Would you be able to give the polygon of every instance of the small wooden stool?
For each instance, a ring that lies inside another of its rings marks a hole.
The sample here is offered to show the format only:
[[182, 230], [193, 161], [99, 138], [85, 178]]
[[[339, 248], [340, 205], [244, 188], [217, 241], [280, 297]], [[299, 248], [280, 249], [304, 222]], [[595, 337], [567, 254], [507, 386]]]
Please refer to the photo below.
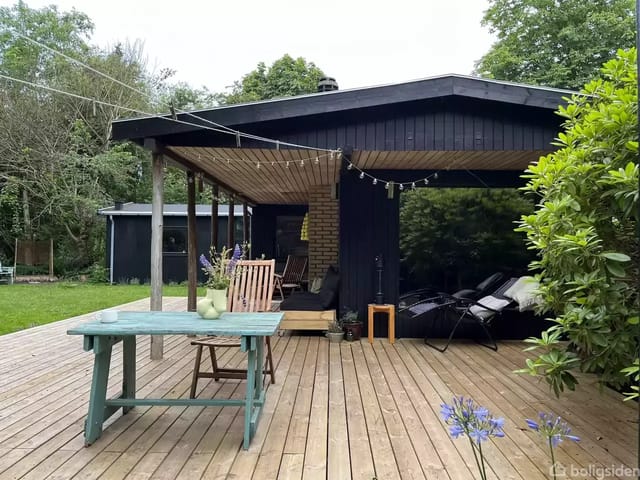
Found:
[[389, 333], [389, 342], [394, 345], [395, 339], [395, 305], [391, 304], [368, 304], [368, 337], [369, 343], [373, 343], [374, 333], [374, 328], [373, 324], [374, 314], [379, 312], [382, 313], [387, 313], [388, 317]]

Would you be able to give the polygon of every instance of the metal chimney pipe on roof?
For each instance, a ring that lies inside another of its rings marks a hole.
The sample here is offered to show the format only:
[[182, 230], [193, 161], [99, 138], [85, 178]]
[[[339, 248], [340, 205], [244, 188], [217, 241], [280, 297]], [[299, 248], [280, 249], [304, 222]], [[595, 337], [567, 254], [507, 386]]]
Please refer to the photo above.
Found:
[[338, 84], [334, 78], [330, 77], [322, 77], [319, 81], [317, 87], [317, 92], [321, 92], [334, 91], [339, 89]]

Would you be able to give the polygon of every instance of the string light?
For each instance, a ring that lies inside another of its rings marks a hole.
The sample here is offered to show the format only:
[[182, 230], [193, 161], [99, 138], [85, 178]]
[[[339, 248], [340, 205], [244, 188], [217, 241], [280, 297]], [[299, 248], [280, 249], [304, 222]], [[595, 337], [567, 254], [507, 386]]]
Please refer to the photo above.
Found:
[[261, 166], [259, 160], [256, 165], [259, 170]]
[[[361, 169], [354, 163], [347, 159], [347, 170], [354, 170], [358, 172], [358, 176], [361, 180], [367, 177], [371, 178], [373, 185], [377, 185], [379, 181], [385, 183], [385, 189], [389, 190], [391, 187], [392, 181], [388, 181], [383, 179], [379, 179]], [[418, 180], [415, 180], [407, 182], [399, 183], [397, 184], [400, 191], [410, 188], [414, 191], [417, 187], [419, 182], [424, 182], [424, 185], [429, 185], [429, 177]], [[435, 172], [430, 176], [435, 179], [438, 178], [438, 174], [439, 173]]]
[[316, 156], [314, 162], [316, 165], [319, 164], [319, 158], [320, 157]]
[[286, 161], [286, 168], [289, 168], [290, 162], [288, 161]]
[[304, 167], [304, 160], [300, 160], [300, 166], [303, 167]]

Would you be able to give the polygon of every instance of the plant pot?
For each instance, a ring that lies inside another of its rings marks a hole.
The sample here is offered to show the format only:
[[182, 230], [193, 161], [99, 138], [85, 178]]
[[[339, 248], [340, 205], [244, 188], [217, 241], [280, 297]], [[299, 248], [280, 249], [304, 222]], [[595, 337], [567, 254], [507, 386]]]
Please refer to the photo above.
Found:
[[360, 340], [362, 332], [363, 322], [350, 322], [348, 323], [343, 323], [343, 329], [345, 333], [345, 338], [349, 341], [355, 341]]
[[341, 342], [344, 336], [344, 332], [326, 332], [326, 336], [331, 343], [337, 343]]

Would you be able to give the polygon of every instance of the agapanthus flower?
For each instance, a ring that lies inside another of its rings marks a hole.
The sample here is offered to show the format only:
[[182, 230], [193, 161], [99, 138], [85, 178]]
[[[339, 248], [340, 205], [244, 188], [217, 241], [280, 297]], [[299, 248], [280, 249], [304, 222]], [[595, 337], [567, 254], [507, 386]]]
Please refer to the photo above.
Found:
[[551, 468], [553, 478], [556, 479], [556, 464], [554, 450], [565, 438], [574, 441], [579, 441], [579, 437], [571, 434], [571, 430], [567, 423], [562, 420], [561, 417], [548, 413], [541, 412], [539, 415], [539, 421], [535, 421], [530, 419], [526, 419], [527, 426], [531, 429], [539, 433], [546, 441], [549, 447], [552, 467]]
[[475, 404], [472, 399], [465, 399], [461, 395], [453, 398], [453, 405], [445, 404], [441, 405], [441, 415], [443, 419], [449, 426], [449, 432], [453, 439], [467, 435], [472, 448], [481, 479], [486, 480], [486, 471], [482, 449], [482, 443], [486, 441], [491, 437], [499, 438], [504, 436], [503, 428], [504, 424], [504, 418], [493, 417], [486, 408]]
[[530, 419], [526, 419], [526, 422], [529, 428], [540, 433], [542, 437], [547, 439], [551, 446], [555, 447], [565, 439], [573, 441], [580, 441], [579, 437], [571, 434], [571, 430], [567, 423], [561, 419], [561, 417], [548, 413], [541, 412], [539, 415], [539, 422]]

